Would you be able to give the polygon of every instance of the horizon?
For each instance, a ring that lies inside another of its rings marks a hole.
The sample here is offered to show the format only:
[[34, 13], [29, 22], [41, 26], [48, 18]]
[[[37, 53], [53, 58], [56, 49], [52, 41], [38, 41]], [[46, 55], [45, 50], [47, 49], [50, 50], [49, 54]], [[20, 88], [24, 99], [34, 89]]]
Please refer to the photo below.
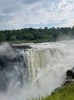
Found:
[[0, 31], [10, 31], [17, 30], [28, 29], [32, 28], [33, 29], [46, 29], [44, 28], [50, 29], [54, 29], [52, 28], [56, 29], [60, 28], [58, 29], [63, 28], [71, 28], [71, 30], [74, 26], [74, 25], [71, 27], [46, 27], [46, 26], [42, 28], [42, 27], [35, 28], [33, 27], [27, 27], [14, 29], [7, 29], [1, 30], [0, 28]]

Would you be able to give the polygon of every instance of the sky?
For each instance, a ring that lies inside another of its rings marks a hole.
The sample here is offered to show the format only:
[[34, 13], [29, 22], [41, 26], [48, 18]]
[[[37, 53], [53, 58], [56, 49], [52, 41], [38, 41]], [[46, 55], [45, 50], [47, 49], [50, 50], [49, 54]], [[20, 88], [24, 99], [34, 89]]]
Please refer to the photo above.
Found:
[[11, 29], [18, 29], [30, 27], [36, 28], [43, 27], [41, 28], [47, 27], [51, 28], [52, 27], [72, 27], [74, 24], [74, 0], [0, 0], [0, 30]]

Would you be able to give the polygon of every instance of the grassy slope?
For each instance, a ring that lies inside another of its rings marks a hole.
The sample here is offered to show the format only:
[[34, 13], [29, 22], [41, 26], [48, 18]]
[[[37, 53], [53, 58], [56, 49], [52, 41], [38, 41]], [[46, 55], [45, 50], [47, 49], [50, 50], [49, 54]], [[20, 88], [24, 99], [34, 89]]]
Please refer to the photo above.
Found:
[[53, 94], [52, 92], [52, 95], [45, 97], [47, 98], [43, 98], [40, 100], [74, 100], [74, 83], [72, 83], [67, 85], [66, 85], [60, 89], [56, 90]]

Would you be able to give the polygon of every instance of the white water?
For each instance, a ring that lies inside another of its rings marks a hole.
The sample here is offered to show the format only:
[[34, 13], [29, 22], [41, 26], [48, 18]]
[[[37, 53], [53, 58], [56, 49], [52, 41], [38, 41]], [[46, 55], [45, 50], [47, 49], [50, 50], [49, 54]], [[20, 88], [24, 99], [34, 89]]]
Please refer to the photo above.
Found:
[[[33, 48], [32, 49], [28, 49], [28, 50], [24, 52], [24, 50], [20, 51], [20, 54], [21, 52], [24, 58], [24, 62], [26, 63], [27, 70], [27, 74], [28, 72], [27, 78], [29, 81], [28, 80], [26, 84], [24, 79], [24, 84], [23, 88], [20, 88], [18, 84], [20, 83], [18, 83], [14, 85], [10, 85], [8, 91], [7, 91], [4, 93], [0, 93], [0, 100], [28, 100], [26, 99], [30, 100], [32, 98], [36, 98], [40, 96], [45, 96], [49, 94], [53, 91], [58, 87], [60, 87], [63, 83], [66, 77], [66, 72], [68, 69], [72, 69], [74, 66], [74, 40], [69, 40], [71, 41], [64, 41], [47, 43], [31, 44], [29, 45]], [[0, 45], [0, 49], [4, 48], [6, 46], [5, 44], [2, 48]]]

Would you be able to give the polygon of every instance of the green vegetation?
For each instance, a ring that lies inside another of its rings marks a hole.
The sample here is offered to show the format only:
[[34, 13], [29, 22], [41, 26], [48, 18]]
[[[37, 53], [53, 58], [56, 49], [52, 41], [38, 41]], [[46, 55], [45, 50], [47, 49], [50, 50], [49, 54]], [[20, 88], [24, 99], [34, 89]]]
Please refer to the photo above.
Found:
[[61, 40], [63, 36], [63, 39], [66, 35], [67, 37], [70, 36], [73, 38], [74, 36], [74, 25], [71, 29], [71, 27], [61, 28], [57, 27], [59, 28], [49, 28], [45, 27], [44, 29], [40, 28], [39, 29], [31, 28], [26, 28], [18, 30], [6, 30], [2, 31], [4, 30], [0, 31], [0, 42], [13, 42], [17, 43], [28, 42], [35, 42], [33, 43], [40, 42], [47, 42], [56, 41], [59, 37]]
[[39, 99], [42, 100], [74, 100], [74, 82], [72, 83], [71, 83], [67, 85], [66, 85], [52, 93], [49, 97], [48, 95], [46, 98]]

